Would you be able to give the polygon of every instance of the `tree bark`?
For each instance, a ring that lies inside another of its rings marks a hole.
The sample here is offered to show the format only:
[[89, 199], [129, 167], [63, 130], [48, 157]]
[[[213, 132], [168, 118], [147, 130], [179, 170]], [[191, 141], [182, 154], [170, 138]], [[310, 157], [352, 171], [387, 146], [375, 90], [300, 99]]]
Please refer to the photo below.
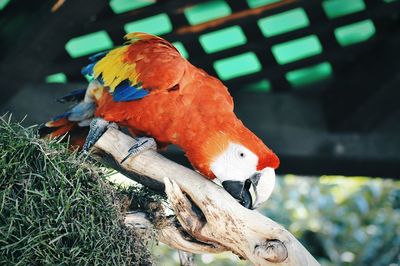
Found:
[[[172, 205], [181, 228], [171, 221], [170, 226], [159, 232], [161, 241], [175, 248], [193, 253], [218, 252], [229, 250], [256, 265], [282, 265], [311, 266], [319, 264], [294, 236], [277, 223], [255, 211], [244, 208], [221, 187], [193, 171], [169, 160], [152, 150], [148, 150], [133, 158], [129, 158], [122, 164], [117, 165], [127, 173], [133, 173], [141, 177], [137, 181], [145, 184], [164, 184], [168, 198]], [[128, 154], [128, 149], [135, 143], [134, 139], [115, 129], [109, 128], [94, 146], [98, 154], [105, 156], [111, 156], [117, 164]], [[188, 238], [187, 233], [193, 238]], [[152, 180], [147, 182], [142, 180]]]

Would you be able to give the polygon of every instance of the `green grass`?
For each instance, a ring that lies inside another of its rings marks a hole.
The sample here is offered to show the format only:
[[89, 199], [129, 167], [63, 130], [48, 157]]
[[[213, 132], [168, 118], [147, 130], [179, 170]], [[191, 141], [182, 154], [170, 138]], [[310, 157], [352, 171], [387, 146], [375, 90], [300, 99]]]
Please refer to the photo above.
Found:
[[147, 196], [134, 189], [120, 190], [111, 185], [105, 178], [108, 172], [95, 163], [88, 160], [87, 155], [68, 151], [67, 144], [57, 140], [49, 141], [37, 138], [36, 127], [24, 128], [4, 117], [0, 117], [0, 265], [148, 265], [153, 262], [149, 252], [150, 245], [154, 242], [152, 236], [145, 239], [136, 232], [125, 227], [122, 222], [124, 210], [133, 207], [138, 208], [145, 205]]

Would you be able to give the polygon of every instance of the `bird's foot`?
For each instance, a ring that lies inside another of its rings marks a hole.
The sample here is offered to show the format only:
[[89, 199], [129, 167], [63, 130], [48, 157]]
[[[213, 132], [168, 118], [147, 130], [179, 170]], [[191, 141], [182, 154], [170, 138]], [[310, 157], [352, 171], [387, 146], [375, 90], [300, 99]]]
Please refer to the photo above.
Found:
[[94, 118], [90, 123], [90, 129], [84, 145], [83, 147], [83, 151], [87, 151], [92, 147], [108, 128], [114, 128], [118, 129], [118, 127], [116, 123], [111, 123], [101, 118]]
[[153, 150], [157, 150], [157, 145], [156, 141], [152, 138], [145, 137], [141, 137], [139, 138], [135, 138], [136, 142], [137, 141], [128, 151], [128, 155], [120, 162], [121, 164], [125, 161], [130, 157], [132, 156], [135, 157], [144, 151], [151, 149]]

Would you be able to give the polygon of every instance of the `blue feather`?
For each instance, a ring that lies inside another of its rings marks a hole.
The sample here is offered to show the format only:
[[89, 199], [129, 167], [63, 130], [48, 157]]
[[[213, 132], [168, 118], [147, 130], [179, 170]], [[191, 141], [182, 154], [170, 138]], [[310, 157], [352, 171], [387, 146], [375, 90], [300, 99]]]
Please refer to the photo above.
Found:
[[68, 117], [68, 120], [71, 121], [81, 121], [89, 118], [92, 117], [96, 106], [94, 102], [87, 103], [85, 102], [80, 102], [80, 103], [76, 105], [69, 111], [70, 113]]
[[100, 52], [89, 57], [89, 60], [92, 62], [96, 62], [98, 61], [106, 55], [109, 51], [110, 50], [106, 50], [108, 51]]
[[139, 99], [143, 98], [149, 94], [150, 93], [146, 90], [144, 89], [140, 89], [134, 94], [134, 98], [131, 100], [135, 99]]
[[117, 102], [122, 102], [140, 99], [144, 97], [150, 93], [146, 90], [142, 88], [140, 88], [140, 84], [134, 85], [130, 85], [130, 81], [126, 80], [122, 82], [115, 88], [115, 89], [113, 93], [113, 100]]
[[71, 113], [72, 112], [69, 111], [65, 112], [61, 114], [55, 116], [51, 118], [51, 121], [56, 121], [61, 119], [64, 118], [68, 117]]
[[92, 117], [95, 110], [96, 105], [93, 102], [89, 103], [84, 102], [80, 102], [71, 108], [71, 109], [66, 112], [53, 117], [50, 121], [56, 121], [63, 118], [67, 118], [70, 121], [81, 121], [89, 118]]
[[83, 68], [82, 67], [81, 73], [84, 75], [93, 75], [93, 69], [96, 63], [97, 62], [93, 63], [92, 63], [88, 65]]
[[88, 75], [93, 76], [93, 69], [96, 63], [108, 53], [110, 51], [105, 51], [93, 55], [89, 57], [89, 60], [93, 63], [91, 63], [83, 68], [82, 67], [81, 73], [84, 75]]
[[83, 99], [85, 95], [86, 91], [86, 89], [78, 89], [71, 92], [66, 95], [65, 95], [61, 98], [57, 99], [58, 102], [63, 103], [67, 102], [68, 101], [78, 101]]

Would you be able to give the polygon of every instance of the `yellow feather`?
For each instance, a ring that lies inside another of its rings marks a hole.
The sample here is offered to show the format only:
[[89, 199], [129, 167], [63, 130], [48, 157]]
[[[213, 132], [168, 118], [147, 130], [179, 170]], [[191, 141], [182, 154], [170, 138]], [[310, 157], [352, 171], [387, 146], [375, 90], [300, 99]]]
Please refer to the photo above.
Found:
[[116, 86], [117, 86], [123, 81], [130, 78], [135, 72], [135, 64], [128, 64], [122, 61], [123, 59], [128, 47], [125, 46], [118, 48], [112, 50], [95, 65], [93, 70], [95, 79], [101, 75], [105, 86], [110, 87], [110, 92], [114, 91]]
[[131, 43], [132, 43], [139, 39], [137, 36], [139, 34], [136, 32], [132, 33], [129, 33], [124, 36], [124, 39]]
[[138, 77], [139, 75], [136, 71], [136, 63], [124, 63], [123, 59], [128, 48], [128, 46], [124, 46], [122, 47], [116, 48], [111, 51], [104, 57], [95, 65], [93, 70], [94, 78], [98, 78], [101, 74], [105, 86], [109, 87], [112, 93], [118, 85], [125, 80], [129, 80], [132, 85], [136, 85], [138, 82]]
[[139, 32], [132, 32], [134, 33], [129, 33], [124, 36], [124, 39], [128, 41], [127, 42], [132, 44], [140, 40], [152, 39], [153, 38], [160, 38], [158, 37], [150, 34]]

